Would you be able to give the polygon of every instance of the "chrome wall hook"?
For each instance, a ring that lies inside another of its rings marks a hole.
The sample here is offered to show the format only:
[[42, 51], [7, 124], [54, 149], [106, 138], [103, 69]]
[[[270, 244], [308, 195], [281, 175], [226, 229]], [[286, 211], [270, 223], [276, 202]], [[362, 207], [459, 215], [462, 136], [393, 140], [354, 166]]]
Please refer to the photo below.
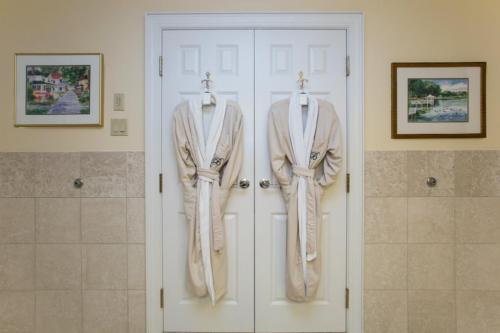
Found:
[[426, 181], [427, 186], [430, 187], [435, 187], [437, 184], [437, 179], [434, 177], [428, 177]]
[[75, 179], [73, 183], [74, 187], [78, 189], [82, 188], [82, 187], [84, 184], [82, 180], [80, 179], [82, 178], [78, 178], [76, 179]]

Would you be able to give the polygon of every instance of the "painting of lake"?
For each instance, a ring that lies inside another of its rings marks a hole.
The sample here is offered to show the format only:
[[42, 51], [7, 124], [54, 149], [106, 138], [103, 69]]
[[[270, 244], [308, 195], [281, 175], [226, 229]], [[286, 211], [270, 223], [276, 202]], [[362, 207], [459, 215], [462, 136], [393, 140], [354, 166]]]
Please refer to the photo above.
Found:
[[408, 122], [414, 123], [439, 122], [445, 123], [460, 122], [469, 122], [469, 81], [467, 78], [435, 79], [410, 78], [408, 81]]
[[75, 115], [90, 114], [90, 65], [30, 65], [26, 67], [26, 115]]

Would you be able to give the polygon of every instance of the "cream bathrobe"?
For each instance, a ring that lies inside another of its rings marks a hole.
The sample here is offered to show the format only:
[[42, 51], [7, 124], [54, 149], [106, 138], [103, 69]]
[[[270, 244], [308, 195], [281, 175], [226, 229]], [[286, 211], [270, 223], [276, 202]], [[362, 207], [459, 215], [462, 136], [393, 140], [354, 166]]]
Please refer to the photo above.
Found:
[[[238, 175], [241, 167], [243, 154], [242, 147], [242, 114], [237, 103], [232, 101], [225, 101], [221, 98], [217, 98], [217, 106], [204, 106], [202, 111], [200, 102], [186, 101], [178, 105], [173, 116], [174, 142], [176, 148], [179, 173], [184, 190], [184, 205], [186, 218], [188, 225], [188, 258], [187, 269], [188, 283], [195, 295], [199, 297], [209, 295], [213, 304], [226, 293], [227, 273], [225, 239], [225, 229], [222, 218], [231, 187]], [[207, 133], [204, 135], [202, 112], [208, 112], [214, 111]]]
[[[321, 273], [320, 230], [321, 209], [320, 202], [324, 189], [333, 183], [342, 165], [341, 148], [341, 125], [334, 110], [333, 105], [323, 100], [316, 100], [310, 95], [308, 109], [305, 117], [303, 117], [302, 108], [298, 102], [298, 95], [294, 94], [290, 99], [278, 101], [271, 106], [268, 124], [268, 136], [272, 168], [281, 186], [282, 191], [288, 210], [287, 235], [287, 297], [294, 301], [307, 301], [314, 298], [318, 288]], [[297, 149], [297, 142], [305, 146], [301, 149]], [[290, 133], [290, 128], [295, 128], [295, 133]]]

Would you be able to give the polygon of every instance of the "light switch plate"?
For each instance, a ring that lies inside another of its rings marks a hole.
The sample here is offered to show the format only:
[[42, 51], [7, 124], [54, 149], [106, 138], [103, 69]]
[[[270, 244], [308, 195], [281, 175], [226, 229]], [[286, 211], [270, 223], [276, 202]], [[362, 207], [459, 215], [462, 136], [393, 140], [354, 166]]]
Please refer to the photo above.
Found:
[[113, 110], [116, 111], [124, 111], [125, 109], [125, 95], [122, 93], [115, 93], [114, 95], [113, 106]]
[[128, 136], [128, 128], [127, 119], [120, 119], [112, 118], [110, 124], [111, 122], [111, 136]]

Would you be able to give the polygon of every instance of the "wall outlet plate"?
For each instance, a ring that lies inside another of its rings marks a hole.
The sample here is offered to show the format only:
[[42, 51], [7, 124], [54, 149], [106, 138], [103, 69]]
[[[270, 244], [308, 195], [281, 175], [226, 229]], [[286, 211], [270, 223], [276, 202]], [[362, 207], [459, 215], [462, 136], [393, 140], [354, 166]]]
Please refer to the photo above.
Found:
[[111, 122], [111, 136], [128, 136], [128, 124], [127, 119], [120, 119], [112, 118], [110, 124]]
[[116, 93], [114, 94], [113, 103], [113, 110], [116, 111], [124, 111], [125, 109], [125, 95], [122, 93]]

